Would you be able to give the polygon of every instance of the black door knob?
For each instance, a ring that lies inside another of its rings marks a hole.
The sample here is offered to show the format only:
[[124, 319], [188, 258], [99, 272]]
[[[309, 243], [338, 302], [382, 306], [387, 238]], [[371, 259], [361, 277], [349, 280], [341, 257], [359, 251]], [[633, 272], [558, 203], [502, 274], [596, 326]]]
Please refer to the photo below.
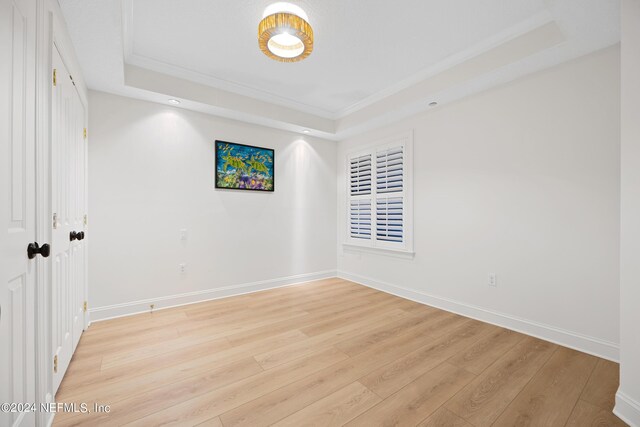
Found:
[[41, 246], [36, 242], [28, 244], [27, 253], [29, 259], [33, 259], [38, 254], [45, 258], [49, 257], [50, 253], [50, 244], [44, 244]]
[[81, 232], [71, 231], [70, 234], [70, 241], [79, 240], [79, 241], [84, 239], [85, 238], [85, 234], [82, 230]]

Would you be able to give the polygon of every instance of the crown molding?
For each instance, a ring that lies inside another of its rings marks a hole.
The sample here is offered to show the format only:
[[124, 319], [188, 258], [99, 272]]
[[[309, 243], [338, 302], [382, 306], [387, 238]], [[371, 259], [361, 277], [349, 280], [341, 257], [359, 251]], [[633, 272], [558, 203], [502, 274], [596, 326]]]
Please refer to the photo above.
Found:
[[309, 128], [311, 135], [328, 140], [339, 141], [404, 119], [410, 116], [428, 111], [430, 101], [437, 100], [439, 108], [457, 100], [610, 46], [614, 41], [611, 35], [594, 46], [582, 41], [574, 28], [563, 28], [555, 19], [551, 7], [471, 47], [343, 109], [328, 111], [265, 91], [136, 54], [133, 48], [133, 0], [121, 0], [124, 71], [124, 95], [164, 103], [167, 96], [183, 99], [182, 108], [298, 133]]
[[412, 75], [405, 79], [390, 86], [347, 107], [332, 111], [310, 105], [257, 88], [196, 71], [141, 55], [134, 52], [133, 43], [133, 0], [122, 0], [122, 29], [124, 60], [125, 65], [131, 65], [209, 86], [276, 105], [282, 106], [327, 119], [338, 120], [365, 108], [462, 63], [491, 50], [511, 40], [553, 21], [553, 15], [547, 10], [537, 14], [528, 19], [476, 44], [472, 47], [449, 57], [426, 69]]
[[324, 133], [335, 134], [335, 121], [321, 117], [253, 98], [237, 94], [193, 81], [189, 79], [183, 79], [167, 74], [132, 65], [124, 64], [124, 85], [130, 88], [180, 99], [185, 105], [200, 106], [210, 110], [212, 109], [225, 116], [231, 115], [236, 116], [231, 118], [263, 123], [280, 122], [299, 130], [310, 129]]
[[122, 29], [124, 60], [125, 65], [131, 65], [209, 86], [229, 92], [288, 108], [327, 119], [335, 120], [335, 112], [330, 111], [271, 93], [258, 88], [223, 79], [173, 64], [168, 63], [141, 55], [134, 52], [133, 43], [133, 0], [122, 0]]
[[470, 48], [448, 57], [434, 65], [423, 70], [343, 109], [334, 112], [334, 119], [340, 119], [380, 101], [387, 97], [391, 96], [462, 63], [489, 51], [520, 36], [532, 31], [553, 21], [553, 16], [546, 10], [522, 22], [478, 43]]

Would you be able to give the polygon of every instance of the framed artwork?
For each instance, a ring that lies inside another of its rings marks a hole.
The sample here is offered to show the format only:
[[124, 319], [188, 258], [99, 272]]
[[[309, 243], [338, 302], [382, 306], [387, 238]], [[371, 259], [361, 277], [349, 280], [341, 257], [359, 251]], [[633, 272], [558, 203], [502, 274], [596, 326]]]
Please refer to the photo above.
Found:
[[275, 180], [274, 175], [274, 168], [275, 158], [273, 149], [252, 146], [216, 140], [215, 145], [215, 188], [228, 189], [273, 192]]

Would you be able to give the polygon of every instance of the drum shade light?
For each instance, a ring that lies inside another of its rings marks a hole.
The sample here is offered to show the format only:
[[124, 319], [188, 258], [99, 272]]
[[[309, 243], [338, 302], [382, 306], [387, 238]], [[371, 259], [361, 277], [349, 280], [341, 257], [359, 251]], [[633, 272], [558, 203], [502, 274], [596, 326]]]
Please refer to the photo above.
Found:
[[308, 15], [299, 7], [289, 3], [280, 2], [273, 4], [266, 8], [258, 28], [258, 40], [261, 51], [270, 58], [282, 62], [296, 62], [307, 58], [313, 50], [313, 30], [308, 21]]

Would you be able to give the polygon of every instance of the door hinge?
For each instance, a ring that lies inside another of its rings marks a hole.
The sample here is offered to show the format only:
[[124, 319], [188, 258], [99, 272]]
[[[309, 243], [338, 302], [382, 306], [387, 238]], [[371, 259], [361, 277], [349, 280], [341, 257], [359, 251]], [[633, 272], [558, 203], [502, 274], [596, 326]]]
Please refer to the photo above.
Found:
[[53, 86], [55, 87], [57, 84], [57, 69], [53, 69]]
[[58, 220], [57, 213], [54, 213], [53, 216], [53, 229], [57, 229], [58, 224]]
[[87, 301], [84, 301], [83, 307], [83, 311], [86, 312], [87, 312], [88, 306], [88, 305]]
[[54, 373], [57, 373], [58, 369], [58, 357], [59, 356], [55, 355], [53, 361]]
[[88, 216], [86, 213], [83, 218], [83, 222], [85, 226], [88, 225]]
[[83, 138], [86, 139], [87, 137], [87, 128], [84, 128], [83, 133]]

